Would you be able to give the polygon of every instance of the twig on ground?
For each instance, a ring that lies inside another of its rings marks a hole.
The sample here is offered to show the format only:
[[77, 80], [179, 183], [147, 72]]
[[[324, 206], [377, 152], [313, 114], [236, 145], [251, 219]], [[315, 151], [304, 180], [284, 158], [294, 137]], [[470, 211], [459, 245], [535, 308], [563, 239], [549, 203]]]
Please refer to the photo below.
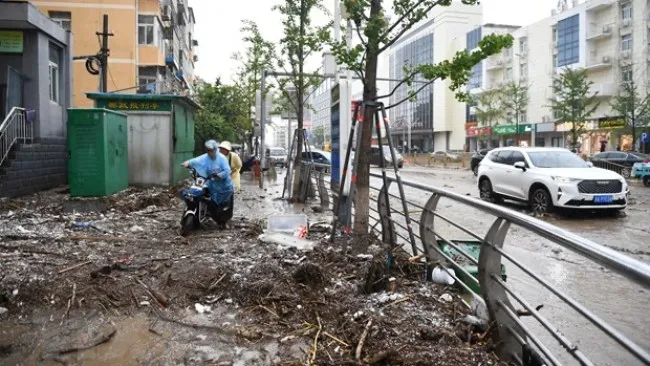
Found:
[[372, 324], [373, 320], [371, 318], [367, 323], [363, 331], [356, 349], [355, 356], [356, 360], [360, 360], [363, 347], [366, 339], [368, 335], [369, 329]]
[[89, 345], [88, 346], [78, 347], [73, 346], [62, 350], [57, 353], [64, 354], [89, 349], [107, 342], [115, 335], [116, 331], [113, 327], [110, 331], [103, 334]]
[[334, 336], [327, 332], [323, 332], [323, 336], [324, 335], [328, 337], [342, 345], [346, 347], [350, 347], [350, 345], [338, 338]]
[[280, 319], [280, 316], [275, 312], [267, 307], [263, 305], [259, 305], [259, 307], [265, 310], [277, 318]]
[[150, 290], [148, 286], [138, 279], [135, 280], [146, 290], [146, 291], [152, 299], [156, 300], [162, 307], [166, 307], [166, 302], [161, 294], [158, 294], [158, 296], [154, 295], [154, 293]]
[[221, 277], [214, 282], [208, 287], [208, 291], [212, 291], [226, 276], [226, 273], [224, 273]]
[[68, 299], [66, 311], [62, 317], [60, 324], [60, 326], [64, 324], [65, 319], [69, 316], [70, 309], [71, 307], [74, 303], [76, 295], [76, 283], [73, 283], [71, 299]]
[[410, 297], [404, 297], [406, 298], [399, 299], [392, 302], [388, 304], [384, 307], [384, 309], [389, 307], [393, 305], [395, 305], [399, 303], [412, 300]]
[[318, 349], [318, 340], [320, 336], [322, 330], [322, 326], [321, 321], [319, 316], [317, 314], [318, 329], [315, 338], [314, 337], [313, 348], [311, 358], [309, 364], [313, 365], [316, 358], [317, 353]]
[[87, 261], [85, 262], [79, 263], [75, 265], [68, 267], [59, 271], [58, 270], [58, 274], [62, 274], [79, 268], [87, 265], [93, 263], [92, 261]]

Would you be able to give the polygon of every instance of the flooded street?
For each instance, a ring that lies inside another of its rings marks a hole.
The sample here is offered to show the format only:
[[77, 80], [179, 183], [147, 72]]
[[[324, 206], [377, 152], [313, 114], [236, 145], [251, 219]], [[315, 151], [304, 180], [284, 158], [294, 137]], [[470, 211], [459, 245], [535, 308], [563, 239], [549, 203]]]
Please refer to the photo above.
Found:
[[[639, 286], [570, 251], [517, 226], [512, 226], [509, 231], [505, 244], [505, 250], [537, 274], [584, 305], [617, 329], [621, 331], [646, 350], [650, 349], [650, 328], [644, 325], [650, 324], [650, 315], [647, 310], [650, 294]], [[616, 217], [571, 212], [546, 216], [542, 220], [573, 232], [591, 240], [646, 262], [650, 262], [650, 190], [638, 184], [632, 184], [629, 205], [623, 214]], [[554, 324], [594, 362], [599, 365], [641, 365], [595, 327], [511, 263], [506, 262], [508, 278], [507, 282], [533, 306], [544, 305], [540, 313]], [[457, 193], [478, 197], [476, 179], [469, 171], [416, 168], [405, 168], [402, 172], [403, 179], [451, 190]], [[492, 217], [472, 208], [443, 198], [437, 205], [440, 213], [480, 235], [485, 235], [493, 221]], [[530, 318], [522, 318], [544, 342], [564, 362], [571, 365], [575, 362], [558, 346], [558, 342]], [[448, 239], [460, 239], [469, 238], [466, 234], [437, 219], [435, 230]], [[423, 206], [431, 195], [409, 187], [404, 188], [410, 200]], [[527, 207], [515, 203], [505, 202], [507, 207], [523, 212], [527, 212]], [[392, 201], [392, 206], [402, 212], [400, 202], [396, 199]], [[397, 195], [397, 188], [393, 185], [390, 192]], [[419, 219], [419, 213], [414, 209], [413, 217]], [[372, 184], [377, 187], [381, 182], [377, 179]]]

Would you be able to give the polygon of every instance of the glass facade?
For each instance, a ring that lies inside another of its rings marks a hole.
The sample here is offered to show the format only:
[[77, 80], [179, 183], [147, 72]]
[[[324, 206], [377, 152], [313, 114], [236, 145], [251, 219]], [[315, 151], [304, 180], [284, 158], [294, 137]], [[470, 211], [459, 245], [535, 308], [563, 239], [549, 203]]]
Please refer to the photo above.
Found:
[[[427, 133], [432, 135], [433, 131], [433, 84], [425, 87], [417, 93], [414, 100], [409, 100], [389, 110], [392, 130], [400, 137], [408, 130], [409, 122], [411, 126], [411, 134], [418, 134], [423, 135]], [[404, 66], [414, 66], [433, 63], [433, 34], [428, 34], [408, 42], [404, 42], [401, 47], [390, 54], [389, 69], [390, 79], [402, 79], [404, 75]], [[410, 90], [418, 90], [422, 84], [414, 84], [410, 87], [403, 83], [390, 98], [391, 105], [407, 98]], [[419, 137], [412, 137], [413, 145], [418, 145]], [[397, 82], [390, 82], [390, 91], [396, 87]], [[422, 136], [425, 140], [431, 138]]]
[[479, 27], [471, 31], [466, 34], [466, 50], [469, 51], [474, 50], [472, 49], [477, 48], [480, 41], [482, 37], [482, 29], [483, 28]]
[[557, 59], [557, 66], [560, 67], [572, 64], [579, 62], [579, 15], [577, 14], [573, 16], [559, 21], [557, 27], [557, 46], [558, 50]]

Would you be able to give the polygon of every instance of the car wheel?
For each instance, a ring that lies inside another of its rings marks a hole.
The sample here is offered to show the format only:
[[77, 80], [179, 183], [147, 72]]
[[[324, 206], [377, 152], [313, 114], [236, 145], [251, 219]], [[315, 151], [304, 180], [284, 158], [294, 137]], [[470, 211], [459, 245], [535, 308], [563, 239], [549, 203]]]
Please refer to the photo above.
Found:
[[553, 202], [549, 192], [546, 188], [540, 188], [535, 189], [530, 197], [530, 205], [533, 212], [538, 214], [542, 214], [551, 212], [553, 208]]
[[621, 172], [621, 175], [625, 178], [627, 179], [631, 177], [631, 172], [630, 168], [623, 168]]
[[476, 176], [478, 175], [478, 165], [474, 165], [476, 166], [473, 166], [472, 171], [475, 177]]
[[644, 186], [649, 187], [650, 187], [650, 175], [645, 175], [643, 178], [643, 182]]
[[502, 198], [493, 192], [491, 182], [487, 177], [481, 180], [479, 187], [480, 198], [485, 201], [495, 203], [502, 203]]

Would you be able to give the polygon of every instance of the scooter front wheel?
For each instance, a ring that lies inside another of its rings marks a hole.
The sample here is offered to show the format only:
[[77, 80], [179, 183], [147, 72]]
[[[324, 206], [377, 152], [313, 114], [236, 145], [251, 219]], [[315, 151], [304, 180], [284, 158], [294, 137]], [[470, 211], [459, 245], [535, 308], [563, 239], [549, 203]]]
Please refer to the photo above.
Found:
[[194, 214], [187, 214], [182, 218], [181, 222], [180, 235], [183, 236], [187, 236], [191, 231], [194, 228], [195, 216]]

